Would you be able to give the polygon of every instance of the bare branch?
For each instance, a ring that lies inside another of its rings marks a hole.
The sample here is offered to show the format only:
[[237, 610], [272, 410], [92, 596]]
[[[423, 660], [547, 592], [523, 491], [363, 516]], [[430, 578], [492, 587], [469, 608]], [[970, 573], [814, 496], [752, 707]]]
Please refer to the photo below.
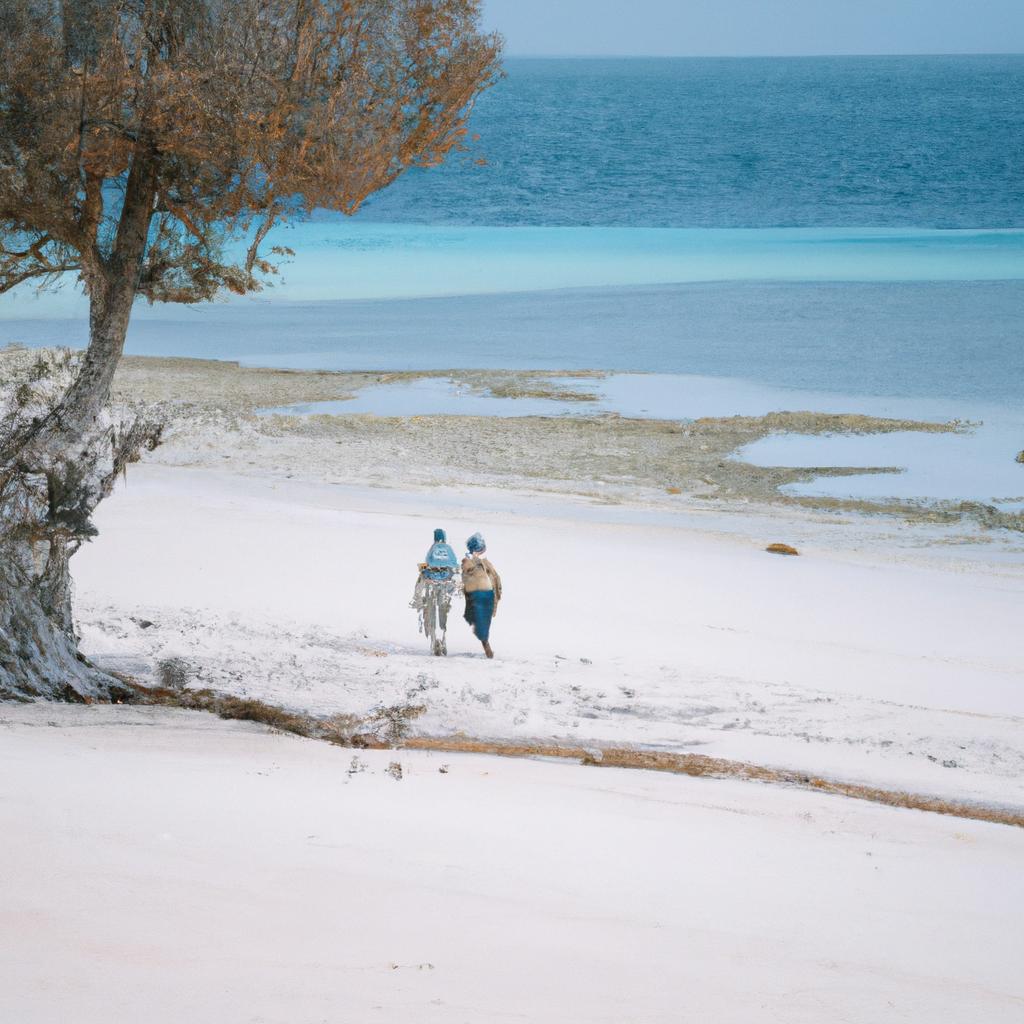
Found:
[[[8, 275], [0, 271], [0, 295], [29, 280], [44, 278], [52, 279], [64, 273], [82, 270], [80, 263], [64, 263], [62, 264], [41, 266], [27, 269]], [[44, 287], [51, 282], [43, 281]]]
[[127, 126], [108, 119], [96, 118], [84, 120], [82, 123], [83, 133], [90, 129], [103, 128], [108, 129], [125, 138], [132, 142], [137, 142], [139, 139], [139, 133], [135, 130]]
[[282, 211], [276, 204], [272, 204], [254, 234], [252, 241], [247, 250], [245, 265], [246, 272], [251, 275], [259, 257], [259, 248], [274, 225]]

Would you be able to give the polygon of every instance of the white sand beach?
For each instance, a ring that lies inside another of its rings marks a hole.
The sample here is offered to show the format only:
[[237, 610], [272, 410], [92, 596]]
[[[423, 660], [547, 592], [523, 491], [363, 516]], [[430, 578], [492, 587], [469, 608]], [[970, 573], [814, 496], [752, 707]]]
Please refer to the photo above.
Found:
[[[1024, 586], [1017, 533], [972, 522], [819, 508], [729, 492], [673, 494], [657, 483], [667, 471], [698, 476], [760, 421], [709, 421], [695, 437], [642, 421], [495, 420], [253, 417], [271, 385], [285, 403], [304, 389], [324, 398], [347, 384], [328, 375], [263, 375], [205, 364], [130, 364], [143, 396], [160, 401], [161, 373], [194, 375], [193, 404], [177, 407], [164, 445], [133, 467], [95, 516], [100, 534], [73, 559], [82, 650], [100, 666], [149, 685], [166, 683], [252, 698], [318, 718], [414, 707], [405, 741], [516, 743], [522, 746], [705, 755], [841, 784], [1000, 811], [1016, 821], [1024, 808], [1024, 676], [1017, 622]], [[0, 717], [0, 821], [14, 852], [0, 887], [4, 917], [0, 1017], [23, 1022], [128, 1020], [310, 1024], [327, 1020], [564, 1021], [1017, 1021], [1024, 1005], [1017, 967], [1024, 949], [1021, 829], [780, 785], [417, 749], [352, 750], [174, 708], [5, 706]], [[446, 658], [431, 657], [409, 605], [417, 565], [438, 525], [457, 543], [480, 529], [506, 585], [488, 662], [455, 609]], [[458, 466], [464, 424], [477, 424], [499, 458]], [[593, 448], [587, 462], [558, 462], [562, 443]], [[797, 545], [797, 558], [764, 551], [774, 541]], [[42, 857], [50, 869], [28, 882]]]
[[[75, 557], [84, 650], [102, 665], [154, 680], [159, 661], [181, 658], [194, 686], [206, 686], [320, 714], [364, 714], [376, 706], [412, 702], [428, 709], [414, 726], [420, 734], [569, 741], [580, 745], [637, 744], [795, 768], [874, 785], [1024, 807], [1024, 675], [1016, 621], [1024, 590], [1024, 574], [1015, 563], [948, 555], [945, 545], [903, 552], [869, 535], [778, 518], [717, 529], [716, 518], [644, 514], [641, 509], [495, 491], [383, 490], [241, 476], [194, 468], [142, 465], [100, 510], [100, 537]], [[455, 542], [482, 528], [506, 590], [493, 630], [496, 661], [488, 663], [459, 613], [452, 616], [448, 659], [432, 658], [409, 605], [416, 569], [436, 526], [446, 527]], [[788, 558], [763, 551], [770, 541], [797, 539], [802, 555]]]
[[0, 920], [0, 1018], [21, 1024], [144, 1020], [156, 1024], [363, 1022], [668, 1022], [979, 1021], [1014, 1024], [1024, 1011], [1021, 984], [1024, 833], [1017, 829], [746, 783], [463, 755], [346, 750], [200, 714], [162, 709], [5, 707], [0, 714], [0, 822], [6, 850]]

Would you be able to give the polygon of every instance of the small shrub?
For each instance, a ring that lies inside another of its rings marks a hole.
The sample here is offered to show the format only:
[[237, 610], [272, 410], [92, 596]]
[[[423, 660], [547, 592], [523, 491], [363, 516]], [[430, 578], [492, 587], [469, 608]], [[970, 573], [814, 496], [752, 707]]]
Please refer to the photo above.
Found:
[[357, 716], [349, 714], [337, 714], [320, 721], [317, 732], [319, 737], [334, 744], [347, 747], [355, 745], [354, 740], [357, 734], [365, 727], [365, 723]]
[[392, 746], [397, 745], [408, 735], [414, 720], [424, 714], [427, 710], [425, 705], [401, 704], [374, 710], [366, 721], [377, 733], [384, 740]]
[[53, 373], [55, 366], [56, 365], [43, 355], [39, 355], [29, 369], [28, 380], [34, 382], [49, 378]]
[[170, 657], [157, 662], [156, 673], [160, 686], [165, 689], [173, 691], [183, 691], [195, 676], [195, 670], [186, 660], [180, 657]]

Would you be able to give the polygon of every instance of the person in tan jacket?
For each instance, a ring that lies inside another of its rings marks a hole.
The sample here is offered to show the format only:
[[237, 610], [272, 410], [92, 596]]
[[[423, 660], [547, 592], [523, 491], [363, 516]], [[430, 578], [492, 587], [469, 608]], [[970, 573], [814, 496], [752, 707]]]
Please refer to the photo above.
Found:
[[501, 597], [501, 579], [494, 567], [485, 556], [486, 544], [480, 533], [476, 533], [467, 540], [467, 554], [461, 561], [461, 573], [466, 602], [464, 618], [470, 625], [482, 645], [487, 658], [494, 657], [489, 641], [490, 626]]

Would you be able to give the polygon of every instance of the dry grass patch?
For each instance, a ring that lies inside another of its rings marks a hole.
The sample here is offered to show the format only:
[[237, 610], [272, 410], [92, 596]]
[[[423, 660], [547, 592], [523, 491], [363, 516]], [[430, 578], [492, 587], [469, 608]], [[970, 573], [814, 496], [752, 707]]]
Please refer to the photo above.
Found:
[[844, 796], [892, 806], [1024, 828], [1024, 811], [949, 800], [917, 794], [825, 779], [794, 770], [780, 769], [689, 753], [671, 753], [620, 748], [587, 749], [567, 746], [542, 744], [506, 744], [457, 737], [445, 738], [416, 737], [407, 741], [405, 747], [449, 752], [482, 753], [516, 757], [553, 757], [574, 760], [586, 765], [652, 770], [688, 775], [692, 777], [730, 778], [784, 785]]
[[246, 698], [220, 693], [210, 689], [191, 689], [179, 684], [184, 675], [178, 672], [162, 673], [160, 679], [170, 681], [171, 685], [147, 687], [135, 681], [122, 677], [130, 690], [132, 703], [180, 708], [213, 713], [224, 719], [256, 722], [277, 731], [326, 741], [340, 746], [359, 748], [388, 748], [400, 745], [411, 730], [412, 722], [427, 711], [424, 705], [404, 704], [375, 708], [367, 715], [336, 714], [328, 717], [317, 717], [304, 712], [291, 710], [253, 698]]
[[459, 736], [439, 737], [409, 736], [413, 722], [427, 710], [425, 706], [408, 704], [377, 708], [365, 716], [338, 714], [324, 718], [292, 711], [254, 699], [219, 694], [211, 690], [193, 690], [162, 687], [150, 688], [131, 682], [135, 703], [175, 707], [211, 712], [225, 719], [259, 722], [274, 730], [325, 741], [348, 748], [379, 749], [405, 748], [450, 753], [471, 753], [524, 758], [556, 758], [596, 767], [614, 767], [668, 772], [696, 777], [745, 780], [829, 793], [890, 806], [1024, 828], [1024, 810], [982, 805], [828, 779], [790, 769], [782, 769], [690, 753], [676, 753], [611, 747], [603, 748], [529, 742], [509, 743]]
[[251, 721], [266, 725], [270, 728], [303, 736], [313, 735], [310, 719], [304, 715], [287, 711], [281, 707], [270, 705], [258, 700], [233, 697], [218, 698], [213, 709], [221, 719]]

